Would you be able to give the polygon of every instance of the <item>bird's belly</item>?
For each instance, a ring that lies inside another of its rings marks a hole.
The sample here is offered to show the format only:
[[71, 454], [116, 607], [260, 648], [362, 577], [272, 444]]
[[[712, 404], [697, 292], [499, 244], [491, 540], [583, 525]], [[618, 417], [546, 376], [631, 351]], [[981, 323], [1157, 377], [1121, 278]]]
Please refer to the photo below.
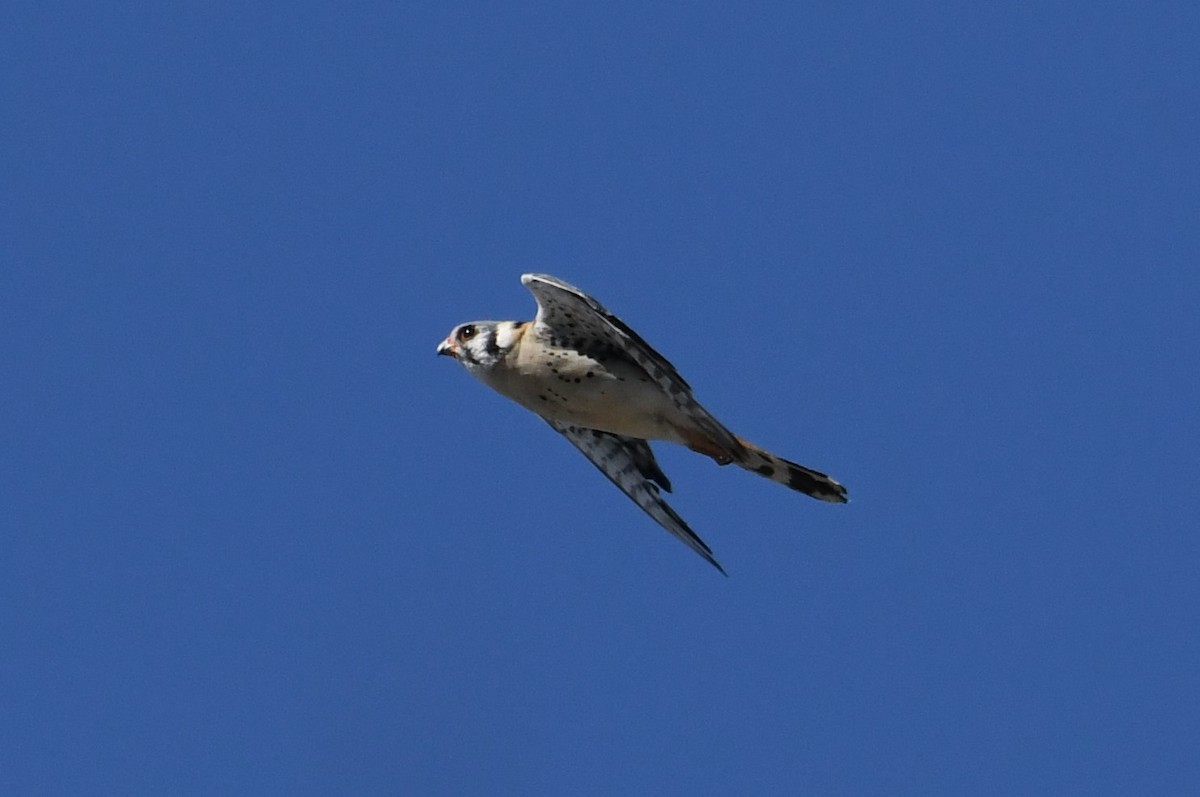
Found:
[[503, 386], [497, 386], [500, 391], [532, 411], [551, 420], [637, 438], [677, 441], [678, 433], [666, 420], [678, 411], [660, 387], [638, 372], [614, 372], [594, 367], [577, 372], [560, 369], [559, 373], [528, 374]]
[[591, 397], [571, 396], [568, 391], [558, 400], [549, 404], [549, 408], [540, 413], [551, 419], [579, 426], [642, 439], [667, 439], [673, 436], [670, 429], [663, 421], [663, 415], [652, 406], [641, 406], [615, 401], [596, 400]]

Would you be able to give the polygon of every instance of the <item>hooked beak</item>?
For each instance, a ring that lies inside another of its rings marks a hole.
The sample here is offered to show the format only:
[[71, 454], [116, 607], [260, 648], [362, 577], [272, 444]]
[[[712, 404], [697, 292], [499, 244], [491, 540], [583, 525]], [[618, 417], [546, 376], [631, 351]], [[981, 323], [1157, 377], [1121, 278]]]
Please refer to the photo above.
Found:
[[439, 344], [437, 348], [437, 355], [442, 356], [448, 356], [457, 359], [457, 353], [455, 344], [447, 338]]

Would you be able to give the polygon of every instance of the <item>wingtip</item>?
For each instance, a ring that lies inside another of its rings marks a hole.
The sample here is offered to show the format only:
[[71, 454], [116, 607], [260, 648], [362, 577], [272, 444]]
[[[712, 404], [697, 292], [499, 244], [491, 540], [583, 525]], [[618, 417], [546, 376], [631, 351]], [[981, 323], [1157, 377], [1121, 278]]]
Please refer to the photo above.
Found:
[[718, 562], [706, 545], [703, 550], [697, 549], [697, 551], [704, 559], [724, 576], [729, 578], [729, 575], [722, 565]]

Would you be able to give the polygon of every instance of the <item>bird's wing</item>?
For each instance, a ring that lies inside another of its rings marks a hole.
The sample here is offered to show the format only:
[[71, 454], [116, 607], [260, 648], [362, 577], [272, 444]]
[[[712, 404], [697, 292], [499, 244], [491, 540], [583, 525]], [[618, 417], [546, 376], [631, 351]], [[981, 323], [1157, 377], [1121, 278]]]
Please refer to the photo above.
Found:
[[547, 419], [548, 423], [570, 441], [610, 480], [659, 524], [703, 557], [723, 574], [727, 574], [714, 557], [710, 548], [660, 496], [659, 485], [670, 492], [669, 482], [659, 467], [647, 441], [557, 422]]
[[561, 345], [579, 349], [586, 354], [592, 354], [588, 349], [614, 348], [641, 367], [671, 395], [691, 393], [691, 388], [671, 364], [622, 321], [593, 299], [577, 288], [552, 276], [541, 274], [525, 274], [521, 278], [523, 284], [533, 293], [538, 304], [538, 311], [534, 321], [536, 334]]
[[740, 441], [695, 400], [690, 386], [669, 362], [624, 322], [604, 308], [600, 303], [577, 288], [552, 276], [543, 274], [523, 274], [520, 281], [533, 293], [539, 307], [534, 322], [534, 332], [553, 346], [574, 349], [601, 362], [615, 354], [633, 362], [661, 387], [676, 405], [685, 410], [697, 421], [697, 425], [723, 450], [739, 455], [742, 450]]

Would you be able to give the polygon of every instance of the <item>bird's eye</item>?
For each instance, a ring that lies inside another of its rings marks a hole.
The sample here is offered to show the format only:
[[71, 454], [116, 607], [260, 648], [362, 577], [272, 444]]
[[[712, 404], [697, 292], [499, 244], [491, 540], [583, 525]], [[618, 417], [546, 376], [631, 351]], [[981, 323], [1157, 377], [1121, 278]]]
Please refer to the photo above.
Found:
[[458, 336], [459, 340], [463, 342], [471, 339], [476, 333], [476, 329], [474, 325], [467, 325], [460, 328]]

